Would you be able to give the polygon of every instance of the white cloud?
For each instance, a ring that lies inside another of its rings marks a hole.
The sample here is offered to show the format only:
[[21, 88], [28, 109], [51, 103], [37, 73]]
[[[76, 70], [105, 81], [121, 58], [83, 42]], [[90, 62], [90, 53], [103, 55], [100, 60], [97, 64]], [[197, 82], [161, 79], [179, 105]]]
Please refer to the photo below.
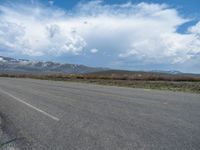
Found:
[[63, 16], [62, 11], [57, 11], [53, 12], [53, 10], [49, 9], [44, 9], [40, 7], [28, 8], [28, 6], [19, 6], [20, 11], [18, 12], [15, 8], [2, 6], [0, 8], [1, 13], [0, 18], [1, 22], [0, 27], [0, 36], [1, 34], [0, 41], [1, 47], [6, 48], [12, 51], [32, 56], [51, 55], [60, 55], [66, 53], [71, 53], [76, 55], [80, 53], [84, 48], [86, 44], [85, 40], [78, 34], [72, 30], [72, 28], [65, 25], [67, 22], [63, 25], [56, 23], [58, 22], [63, 22], [62, 19]]
[[51, 6], [55, 3], [54, 2], [53, 0], [50, 0], [49, 3]]
[[[100, 49], [117, 57], [115, 59], [126, 59], [134, 61], [142, 61], [148, 63], [161, 63], [165, 62], [171, 64], [185, 62], [200, 54], [200, 40], [199, 36], [200, 32], [200, 23], [199, 23], [188, 29], [188, 33], [178, 33], [177, 28], [189, 20], [189, 19], [182, 17], [175, 8], [171, 8], [164, 4], [150, 4], [146, 3], [132, 4], [131, 2], [123, 4], [109, 5], [103, 3], [101, 0], [85, 3], [81, 3], [74, 8], [74, 10], [66, 12], [60, 9], [51, 8], [39, 5], [31, 6], [20, 5], [15, 7], [2, 5], [0, 8], [0, 46], [16, 53], [20, 53], [32, 56], [48, 55], [52, 56], [57, 55], [68, 54], [81, 55], [85, 49], [95, 54]], [[92, 49], [94, 47], [97, 49]]]
[[97, 53], [98, 51], [99, 50], [94, 48], [89, 51], [92, 53]]
[[188, 32], [195, 35], [200, 36], [200, 21], [195, 25], [193, 26], [188, 29]]

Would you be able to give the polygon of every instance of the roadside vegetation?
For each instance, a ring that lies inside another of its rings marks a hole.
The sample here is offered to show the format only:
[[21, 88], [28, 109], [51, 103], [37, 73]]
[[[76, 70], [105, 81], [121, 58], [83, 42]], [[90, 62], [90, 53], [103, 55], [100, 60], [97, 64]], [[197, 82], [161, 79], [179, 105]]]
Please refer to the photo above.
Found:
[[61, 74], [63, 73], [57, 74], [24, 74], [18, 73], [20, 74], [4, 73], [0, 74], [0, 77], [24, 78], [30, 78], [47, 80], [66, 81], [81, 82], [88, 83], [92, 83], [104, 85], [121, 86], [125, 87], [140, 88], [155, 89], [164, 90], [179, 91], [196, 93], [200, 93], [200, 75], [190, 74], [173, 74], [161, 73], [141, 72], [123, 71], [119, 71], [109, 70], [111, 71], [107, 71], [87, 74]]

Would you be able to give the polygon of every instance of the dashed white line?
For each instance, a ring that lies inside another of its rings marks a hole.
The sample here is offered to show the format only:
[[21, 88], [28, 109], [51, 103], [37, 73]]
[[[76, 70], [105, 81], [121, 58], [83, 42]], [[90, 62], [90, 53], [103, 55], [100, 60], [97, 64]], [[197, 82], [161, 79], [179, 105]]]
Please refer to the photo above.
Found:
[[150, 89], [141, 89], [144, 91], [153, 91]]
[[59, 121], [59, 118], [56, 117], [38, 108], [28, 103], [13, 95], [1, 89], [0, 90], [1, 92], [11, 97], [19, 102], [23, 103], [24, 104], [37, 111], [43, 114], [44, 115], [45, 115], [56, 121]]

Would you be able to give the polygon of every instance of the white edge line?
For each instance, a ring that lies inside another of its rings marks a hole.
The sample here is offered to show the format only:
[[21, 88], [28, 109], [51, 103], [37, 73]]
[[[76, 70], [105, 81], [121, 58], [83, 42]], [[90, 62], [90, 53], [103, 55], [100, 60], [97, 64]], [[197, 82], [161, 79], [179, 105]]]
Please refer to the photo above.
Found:
[[15, 96], [1, 89], [0, 90], [1, 92], [7, 95], [20, 102], [24, 104], [37, 111], [43, 114], [44, 115], [45, 115], [56, 121], [59, 121], [60, 119], [51, 115], [48, 113], [30, 104], [24, 101], [19, 98], [18, 98]]

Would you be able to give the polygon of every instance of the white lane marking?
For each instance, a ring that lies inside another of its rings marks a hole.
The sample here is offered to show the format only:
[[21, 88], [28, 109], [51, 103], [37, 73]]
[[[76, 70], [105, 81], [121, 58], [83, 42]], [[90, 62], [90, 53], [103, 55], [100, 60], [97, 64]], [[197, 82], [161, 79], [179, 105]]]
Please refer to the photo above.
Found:
[[18, 98], [15, 96], [1, 89], [0, 90], [1, 92], [7, 95], [20, 102], [24, 104], [37, 111], [43, 114], [44, 115], [45, 115], [56, 121], [59, 121], [59, 118], [55, 117], [44, 111], [28, 103], [24, 101], [19, 98]]
[[151, 91], [151, 89], [141, 89], [144, 91]]

